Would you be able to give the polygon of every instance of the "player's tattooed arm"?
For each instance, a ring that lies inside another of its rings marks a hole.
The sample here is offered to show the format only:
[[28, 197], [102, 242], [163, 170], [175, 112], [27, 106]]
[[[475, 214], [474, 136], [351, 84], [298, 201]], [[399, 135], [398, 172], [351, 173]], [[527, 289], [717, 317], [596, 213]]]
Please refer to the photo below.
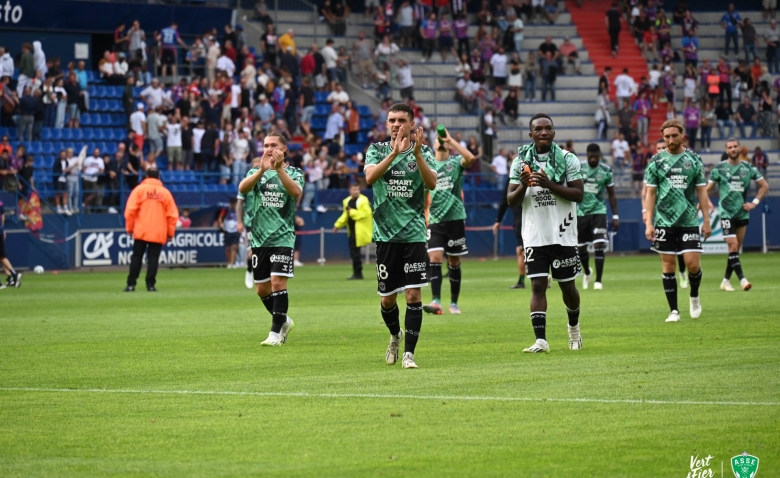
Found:
[[769, 185], [765, 178], [757, 179], [756, 182], [758, 189], [754, 202], [748, 202], [743, 205], [743, 209], [749, 211], [755, 208], [760, 201], [765, 197], [769, 189]]
[[248, 194], [260, 180], [268, 169], [270, 169], [270, 163], [271, 149], [266, 149], [263, 155], [262, 161], [257, 170], [252, 175], [245, 178], [239, 183], [239, 192], [244, 195]]
[[364, 170], [366, 181], [369, 186], [378, 180], [384, 175], [401, 152], [406, 151], [408, 148], [410, 143], [408, 137], [404, 137], [402, 134], [398, 134], [395, 140], [391, 140], [392, 150], [389, 155], [377, 164], [366, 164]]
[[644, 218], [645, 218], [646, 233], [645, 234], [647, 239], [652, 242], [655, 238], [655, 230], [653, 224], [653, 220], [657, 197], [657, 188], [653, 186], [649, 186], [646, 188], [645, 205], [646, 210]]
[[700, 208], [704, 219], [701, 230], [704, 240], [710, 237], [711, 233], [711, 225], [709, 219], [709, 212], [711, 204], [707, 192], [707, 188], [703, 185], [699, 186], [696, 186], [696, 191]]

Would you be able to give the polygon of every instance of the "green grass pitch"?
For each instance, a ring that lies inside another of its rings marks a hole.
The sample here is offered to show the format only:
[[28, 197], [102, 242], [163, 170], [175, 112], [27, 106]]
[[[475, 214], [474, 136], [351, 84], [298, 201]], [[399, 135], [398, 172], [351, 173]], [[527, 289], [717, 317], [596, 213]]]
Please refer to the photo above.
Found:
[[517, 276], [513, 261], [464, 261], [461, 315], [425, 316], [416, 356], [420, 370], [406, 370], [383, 363], [389, 335], [381, 320], [372, 269], [363, 283], [347, 282], [348, 265], [303, 266], [290, 283], [290, 316], [297, 322], [287, 346], [261, 349], [271, 321], [257, 297], [243, 286], [243, 271], [219, 269], [161, 270], [157, 293], [122, 293], [126, 272], [105, 272], [26, 275], [21, 290], [0, 290], [0, 477], [57, 476], [285, 476], [372, 477], [376, 476], [685, 477], [691, 470], [691, 456], [709, 457], [713, 476], [733, 476], [728, 460], [745, 451], [760, 458], [757, 478], [780, 476], [780, 255], [744, 254], [741, 261], [754, 291], [726, 293], [717, 290], [726, 264], [725, 256], [703, 256], [702, 317], [694, 322], [688, 317], [687, 290], [680, 290], [681, 323], [668, 324], [659, 260], [656, 256], [607, 257], [603, 291], [581, 291], [584, 350], [568, 351], [565, 312], [557, 286], [549, 291], [548, 355], [521, 354], [534, 340], [529, 317], [529, 292], [508, 289]]

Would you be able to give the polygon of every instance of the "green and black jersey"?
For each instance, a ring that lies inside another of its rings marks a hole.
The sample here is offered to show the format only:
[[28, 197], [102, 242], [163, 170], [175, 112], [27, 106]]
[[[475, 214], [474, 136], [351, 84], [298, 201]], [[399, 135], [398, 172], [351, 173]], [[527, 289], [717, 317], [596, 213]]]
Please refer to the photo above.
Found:
[[701, 159], [695, 152], [686, 149], [680, 154], [672, 154], [667, 151], [663, 151], [653, 156], [646, 169], [645, 178], [648, 187], [657, 188], [654, 223], [656, 227], [698, 227], [696, 186], [706, 186]]
[[577, 216], [606, 214], [607, 210], [605, 199], [605, 192], [608, 187], [614, 186], [613, 173], [611, 168], [607, 165], [601, 162], [594, 168], [590, 167], [587, 162], [582, 162], [580, 170], [584, 184], [584, 194], [582, 202], [577, 205]]
[[435, 190], [431, 192], [431, 199], [429, 207], [429, 224], [434, 224], [456, 220], [462, 220], [466, 218], [465, 208], [463, 202], [463, 173], [464, 169], [461, 163], [462, 155], [449, 158], [445, 161], [435, 161], [432, 166], [437, 175], [437, 184]]
[[[251, 227], [250, 240], [251, 247], [294, 247], [295, 233], [294, 227], [296, 199], [287, 193], [275, 170], [267, 170], [252, 190], [245, 195], [245, 223]], [[285, 170], [292, 180], [302, 188], [304, 184], [304, 175], [300, 169], [287, 166]], [[253, 168], [248, 172], [247, 177], [255, 173], [258, 168]]]
[[747, 201], [747, 196], [751, 180], [759, 180], [763, 179], [760, 172], [748, 162], [742, 161], [735, 167], [727, 161], [722, 161], [711, 171], [709, 181], [718, 185], [719, 189], [719, 214], [722, 219], [744, 220], [749, 218], [749, 212], [742, 207]]
[[[409, 149], [399, 154], [382, 177], [373, 183], [374, 206], [373, 241], [380, 242], [413, 243], [426, 241], [425, 206], [425, 197], [426, 187], [417, 166], [413, 151], [414, 144]], [[392, 153], [393, 149], [389, 142], [372, 144], [367, 151], [365, 163], [367, 169], [378, 164]], [[435, 168], [434, 152], [427, 146], [422, 146], [422, 154], [426, 162], [431, 168]]]

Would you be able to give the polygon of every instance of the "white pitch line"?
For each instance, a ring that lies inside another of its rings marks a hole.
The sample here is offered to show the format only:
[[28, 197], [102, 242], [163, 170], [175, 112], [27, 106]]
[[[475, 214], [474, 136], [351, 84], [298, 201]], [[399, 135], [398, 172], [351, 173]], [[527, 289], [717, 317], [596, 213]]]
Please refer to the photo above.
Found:
[[575, 403], [618, 404], [682, 405], [739, 406], [780, 406], [780, 402], [740, 402], [718, 401], [685, 401], [634, 399], [563, 398], [511, 397], [481, 396], [416, 395], [394, 394], [325, 393], [291, 392], [216, 391], [210, 390], [143, 390], [121, 389], [80, 389], [58, 388], [4, 387], [0, 387], [0, 392], [78, 393], [137, 394], [168, 395], [202, 395], [225, 396], [275, 397], [319, 398], [342, 399], [402, 399], [425, 400], [473, 401], [524, 402], [552, 402]]

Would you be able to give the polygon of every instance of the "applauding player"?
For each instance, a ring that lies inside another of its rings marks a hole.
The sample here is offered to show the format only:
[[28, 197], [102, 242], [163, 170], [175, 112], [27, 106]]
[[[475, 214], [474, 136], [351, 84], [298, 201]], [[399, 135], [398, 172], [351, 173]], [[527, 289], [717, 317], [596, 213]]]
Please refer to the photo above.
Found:
[[286, 343], [288, 335], [295, 323], [287, 316], [288, 304], [287, 280], [294, 275], [293, 247], [295, 239], [294, 223], [296, 198], [302, 193], [304, 178], [301, 169], [285, 166], [284, 160], [287, 152], [286, 140], [280, 133], [269, 133], [264, 140], [264, 153], [260, 167], [253, 167], [239, 185], [239, 193], [245, 196], [245, 221], [252, 227], [249, 235], [252, 251], [252, 265], [257, 294], [272, 317], [272, 325], [268, 338], [260, 344], [266, 346], [277, 346]]
[[404, 291], [406, 300], [405, 328], [406, 340], [402, 364], [404, 368], [418, 368], [413, 357], [420, 332], [423, 314], [420, 288], [428, 283], [427, 275], [428, 259], [426, 250], [425, 201], [425, 191], [436, 188], [436, 172], [431, 168], [435, 160], [433, 151], [423, 144], [423, 129], [418, 128], [413, 138], [411, 134], [414, 124], [414, 111], [407, 105], [398, 103], [389, 107], [386, 125], [391, 134], [391, 142], [371, 144], [366, 154], [365, 171], [367, 183], [372, 186], [374, 195], [374, 210], [373, 239], [376, 244], [378, 292], [381, 297], [381, 314], [391, 335], [390, 342], [386, 352], [386, 364], [394, 365], [398, 358], [399, 348], [404, 336], [399, 323], [399, 311], [396, 301], [398, 292]]
[[[468, 254], [465, 233], [465, 221], [466, 215], [462, 195], [463, 171], [468, 169], [477, 158], [458, 142], [453, 140], [447, 131], [445, 138], [439, 138], [440, 144], [436, 151], [433, 167], [437, 176], [436, 189], [432, 191], [428, 212], [429, 225], [428, 232], [429, 279], [432, 290], [433, 299], [430, 304], [423, 307], [425, 312], [439, 315], [443, 313], [441, 303], [442, 268], [443, 254], [447, 255], [451, 293], [449, 312], [453, 314], [461, 314], [457, 303], [460, 291], [461, 281], [460, 256]], [[459, 155], [450, 157], [450, 149], [454, 149]]]
[[[700, 268], [701, 236], [706, 240], [712, 234], [709, 222], [709, 205], [701, 160], [695, 152], [684, 148], [683, 125], [675, 119], [664, 122], [661, 132], [666, 142], [666, 150], [655, 155], [647, 167], [645, 175], [647, 186], [645, 205], [647, 210], [645, 215], [646, 237], [653, 242], [652, 249], [661, 255], [664, 289], [670, 309], [666, 322], [679, 322], [680, 318], [677, 300], [676, 264], [675, 255], [682, 254], [687, 267], [690, 286], [690, 316], [695, 319], [701, 315], [702, 310], [699, 294], [702, 272]], [[700, 232], [698, 224], [696, 200], [705, 219]]]
[[618, 230], [619, 222], [612, 170], [609, 166], [603, 163], [599, 145], [591, 142], [586, 149], [587, 161], [581, 168], [581, 172], [584, 182], [584, 197], [582, 202], [577, 205], [578, 243], [580, 258], [584, 268], [583, 289], [588, 289], [591, 277], [591, 270], [589, 266], [589, 260], [588, 245], [593, 244], [595, 256], [596, 280], [594, 284], [594, 290], [602, 290], [602, 277], [605, 258], [604, 246], [608, 243], [606, 214], [607, 210], [604, 200], [604, 193], [606, 189], [612, 212], [612, 226], [614, 233]]
[[560, 286], [568, 314], [569, 349], [581, 350], [582, 342], [579, 324], [580, 300], [575, 281], [581, 270], [577, 247], [577, 234], [576, 203], [582, 201], [584, 188], [578, 158], [572, 153], [563, 149], [554, 142], [555, 132], [552, 120], [548, 115], [540, 113], [533, 116], [530, 122], [530, 137], [534, 143], [520, 148], [511, 168], [507, 202], [511, 208], [522, 201], [522, 233], [525, 250], [526, 269], [532, 285], [531, 320], [536, 338], [535, 343], [522, 351], [530, 353], [549, 352], [549, 346], [546, 340], [546, 325], [548, 273], [552, 270], [552, 277]]
[[[718, 185], [720, 199], [719, 208], [721, 227], [729, 252], [726, 271], [720, 287], [722, 291], [735, 291], [730, 282], [732, 271], [736, 273], [743, 291], [749, 291], [753, 286], [744, 276], [740, 262], [739, 255], [749, 220], [749, 211], [755, 208], [765, 196], [769, 188], [768, 183], [762, 176], [758, 169], [749, 163], [739, 159], [740, 149], [739, 141], [735, 139], [729, 139], [726, 143], [726, 152], [729, 160], [720, 163], [712, 170], [707, 187], [708, 196], [713, 193], [715, 185]], [[746, 201], [751, 180], [755, 180], [759, 188], [755, 198], [750, 202]]]

